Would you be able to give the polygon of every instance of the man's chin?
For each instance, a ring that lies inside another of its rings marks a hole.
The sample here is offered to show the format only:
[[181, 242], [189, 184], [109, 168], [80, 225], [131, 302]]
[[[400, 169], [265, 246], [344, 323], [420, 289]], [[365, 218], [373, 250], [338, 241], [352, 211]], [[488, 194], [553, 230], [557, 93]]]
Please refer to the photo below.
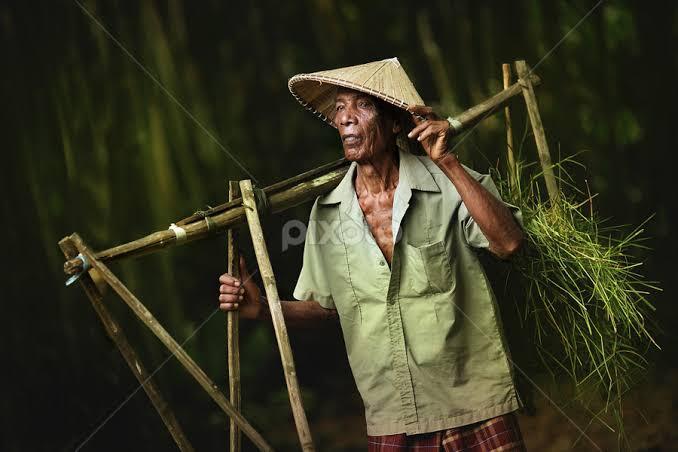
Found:
[[344, 148], [344, 155], [347, 161], [354, 161], [359, 163], [367, 159], [367, 153], [363, 149], [359, 148], [355, 148]]

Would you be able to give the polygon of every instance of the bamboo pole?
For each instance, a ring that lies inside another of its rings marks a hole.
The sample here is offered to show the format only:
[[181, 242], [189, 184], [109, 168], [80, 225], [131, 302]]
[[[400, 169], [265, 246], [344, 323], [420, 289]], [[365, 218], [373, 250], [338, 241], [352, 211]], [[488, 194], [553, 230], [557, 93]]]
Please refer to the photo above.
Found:
[[[350, 162], [348, 162], [344, 157], [333, 162], [329, 163], [276, 183], [264, 188], [264, 192], [269, 198], [276, 194], [326, 175], [337, 169], [347, 169]], [[230, 208], [243, 205], [239, 194], [238, 197], [225, 203], [218, 205], [198, 214], [198, 213], [192, 215], [176, 222], [178, 226], [202, 220], [205, 215], [213, 216]]]
[[528, 67], [524, 60], [517, 60], [515, 65], [522, 91], [527, 108], [535, 139], [539, 157], [545, 179], [547, 191], [553, 207], [556, 205], [560, 195], [554, 172], [549, 149], [540, 115], [538, 106], [532, 83], [530, 80]]
[[[103, 262], [149, 254], [166, 248], [200, 239], [226, 231], [229, 227], [243, 223], [246, 219], [240, 198], [205, 211], [202, 215], [195, 214], [177, 222], [186, 232], [185, 240], [177, 241], [174, 231], [164, 230], [155, 232], [136, 240], [113, 247], [96, 253], [97, 259]], [[315, 199], [319, 195], [326, 193], [338, 185], [348, 168], [348, 162], [342, 159], [337, 161], [275, 184], [264, 189], [269, 201], [272, 213], [277, 213]], [[452, 134], [459, 134], [497, 111], [507, 102], [522, 92], [520, 82], [515, 84], [453, 118], [454, 125]], [[65, 262], [64, 267], [65, 274], [72, 275], [79, 273], [81, 269], [81, 262], [76, 259]], [[536, 75], [532, 74], [528, 77], [532, 86], [537, 86], [542, 82]]]
[[[514, 97], [520, 94], [522, 89], [520, 83], [515, 83], [502, 91], [458, 115], [453, 118], [453, 122], [456, 121], [454, 128], [454, 134], [458, 134], [468, 129], [480, 121], [497, 112], [503, 106]], [[541, 79], [533, 73], [528, 77], [534, 87], [541, 84]]]
[[[227, 354], [228, 370], [229, 392], [230, 401], [236, 411], [240, 411], [241, 400], [240, 379], [239, 323], [239, 316], [237, 311], [229, 311], [226, 313], [227, 323]], [[228, 273], [236, 278], [240, 278], [239, 265], [239, 254], [236, 242], [235, 232], [234, 228], [229, 228], [227, 235], [227, 257], [228, 261], [227, 268]], [[229, 448], [230, 452], [240, 452], [241, 448], [241, 434], [234, 420], [229, 418]], [[228, 199], [231, 201], [240, 196], [239, 191], [239, 185], [237, 181], [229, 181], [229, 192]]]
[[[246, 222], [241, 199], [237, 198], [226, 206], [220, 213], [204, 218], [197, 216], [197, 220], [179, 225], [187, 232], [184, 240], [178, 241], [174, 232], [170, 230], [158, 231], [136, 240], [101, 251], [96, 254], [97, 259], [103, 262], [107, 262], [124, 258], [136, 257], [152, 253], [162, 249], [197, 240], [226, 231], [230, 227]], [[312, 200], [337, 186], [348, 169], [348, 161], [342, 165], [326, 173], [268, 195], [268, 199], [272, 213], [280, 212]], [[82, 268], [82, 262], [77, 259], [67, 261], [64, 265], [65, 274], [71, 275], [79, 273]], [[283, 185], [284, 181], [275, 185]]]
[[[183, 452], [190, 452], [195, 451], [170, 407], [165, 400], [125, 335], [123, 331], [103, 302], [103, 295], [92, 279], [89, 274], [83, 274], [79, 279], [80, 284], [91, 303], [95, 311], [102, 323], [106, 332], [118, 349], [132, 372], [143, 388], [155, 409], [158, 413], [179, 449]], [[73, 258], [79, 253], [71, 238], [64, 238], [58, 243], [66, 258]]]
[[293, 414], [301, 446], [303, 451], [314, 451], [315, 449], [303, 406], [297, 379], [293, 355], [288, 336], [273, 272], [268, 253], [258, 213], [251, 182], [243, 179], [240, 183], [241, 193], [258, 265], [264, 284], [282, 362]]
[[[506, 130], [507, 150], [507, 162], [509, 178], [509, 183], [511, 188], [514, 193], [516, 192], [518, 174], [516, 164], [514, 152], [514, 145], [512, 123], [509, 104], [506, 104], [504, 108]], [[506, 89], [511, 85], [511, 71], [510, 64], [504, 63], [506, 64], [502, 64], [503, 88]]]
[[147, 326], [170, 351], [226, 414], [233, 419], [240, 428], [260, 450], [269, 451], [273, 450], [264, 439], [232, 405], [218, 387], [192, 359], [162, 326], [152, 314], [140, 301], [108, 268], [105, 264], [98, 260], [96, 256], [75, 232], [70, 237], [77, 250], [89, 261], [91, 266], [99, 272], [102, 277], [132, 310], [139, 319]]

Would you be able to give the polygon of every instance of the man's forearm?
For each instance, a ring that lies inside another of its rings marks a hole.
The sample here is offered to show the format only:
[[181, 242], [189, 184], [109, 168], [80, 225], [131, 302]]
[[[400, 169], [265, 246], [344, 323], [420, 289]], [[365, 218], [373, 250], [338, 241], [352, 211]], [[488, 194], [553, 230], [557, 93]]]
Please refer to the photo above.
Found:
[[[325, 325], [327, 321], [337, 321], [339, 317], [336, 310], [323, 308], [317, 301], [281, 301], [281, 306], [286, 325], [294, 327], [311, 327]], [[262, 320], [271, 320], [270, 308], [266, 305], [261, 309], [257, 319]], [[263, 299], [262, 305], [266, 304], [267, 300]]]
[[522, 241], [523, 233], [507, 207], [487, 190], [464, 169], [454, 154], [449, 154], [436, 162], [441, 169], [455, 186], [469, 213], [487, 238], [490, 245], [489, 248], [492, 253], [502, 258], [507, 258], [519, 248]]

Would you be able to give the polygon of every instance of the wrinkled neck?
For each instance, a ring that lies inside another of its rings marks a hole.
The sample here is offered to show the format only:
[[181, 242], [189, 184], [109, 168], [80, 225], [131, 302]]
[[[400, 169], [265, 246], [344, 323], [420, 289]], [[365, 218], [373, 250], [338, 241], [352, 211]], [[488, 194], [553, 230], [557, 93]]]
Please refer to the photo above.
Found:
[[374, 195], [395, 189], [398, 183], [399, 177], [399, 167], [398, 165], [399, 155], [396, 148], [394, 150], [377, 158], [358, 163], [356, 174], [355, 186], [358, 197], [362, 194], [370, 194]]

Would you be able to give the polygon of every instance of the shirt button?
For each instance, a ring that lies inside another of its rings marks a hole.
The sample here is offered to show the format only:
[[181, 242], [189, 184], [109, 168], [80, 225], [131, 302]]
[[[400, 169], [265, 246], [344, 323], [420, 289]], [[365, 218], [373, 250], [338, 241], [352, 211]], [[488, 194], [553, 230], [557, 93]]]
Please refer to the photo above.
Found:
[[385, 266], [385, 262], [384, 260], [380, 260], [379, 263], [380, 266]]

